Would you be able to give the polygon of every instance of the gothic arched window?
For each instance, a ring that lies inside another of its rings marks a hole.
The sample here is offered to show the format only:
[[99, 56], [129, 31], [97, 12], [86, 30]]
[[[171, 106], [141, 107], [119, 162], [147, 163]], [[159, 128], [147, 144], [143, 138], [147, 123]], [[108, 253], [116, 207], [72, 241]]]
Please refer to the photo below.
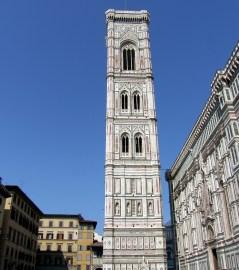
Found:
[[123, 134], [122, 137], [122, 153], [129, 153], [129, 138], [127, 134]]
[[137, 92], [133, 94], [133, 106], [134, 110], [135, 110], [139, 111], [140, 109], [140, 94]]
[[124, 110], [128, 110], [128, 94], [125, 92], [124, 91], [121, 95], [121, 109]]
[[141, 154], [143, 152], [142, 145], [143, 141], [142, 140], [142, 136], [139, 134], [138, 133], [135, 137], [135, 150], [136, 154]]
[[135, 64], [135, 50], [132, 44], [127, 44], [129, 45], [124, 46], [122, 50], [122, 58], [123, 64], [122, 66], [123, 70], [134, 70], [136, 69]]

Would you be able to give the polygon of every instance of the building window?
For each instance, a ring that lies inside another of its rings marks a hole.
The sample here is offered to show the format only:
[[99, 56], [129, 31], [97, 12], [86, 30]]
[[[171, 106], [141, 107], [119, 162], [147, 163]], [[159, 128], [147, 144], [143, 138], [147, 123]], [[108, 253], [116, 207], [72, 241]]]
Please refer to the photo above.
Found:
[[63, 221], [59, 221], [59, 227], [63, 227]]
[[47, 244], [47, 251], [51, 251], [51, 244]]
[[43, 239], [43, 234], [44, 233], [40, 232], [38, 234], [38, 239]]
[[129, 138], [127, 134], [123, 134], [122, 137], [122, 153], [129, 153]]
[[71, 240], [73, 239], [73, 233], [68, 233], [68, 239]]
[[53, 233], [52, 232], [48, 232], [46, 235], [46, 239], [53, 239]]
[[63, 240], [64, 238], [64, 233], [60, 232], [58, 233], [57, 234], [57, 240]]
[[231, 88], [225, 88], [224, 91], [226, 100], [229, 101], [231, 100], [231, 93], [229, 92], [231, 92], [230, 89]]
[[132, 45], [128, 45], [124, 48], [123, 49], [123, 70], [129, 71], [131, 70], [135, 70], [135, 50]]
[[70, 221], [69, 223], [69, 227], [73, 227], [73, 221]]
[[57, 246], [57, 251], [62, 251], [62, 246], [63, 245], [59, 244]]
[[49, 227], [53, 227], [53, 221], [49, 221]]
[[140, 111], [140, 97], [139, 92], [138, 94], [137, 92], [133, 94], [133, 106], [134, 110], [139, 111]]
[[128, 94], [125, 92], [124, 91], [121, 95], [121, 108], [123, 111], [127, 111], [128, 109]]
[[68, 252], [72, 252], [72, 245], [68, 245]]
[[140, 134], [137, 134], [135, 137], [135, 150], [136, 154], [142, 154], [142, 138]]

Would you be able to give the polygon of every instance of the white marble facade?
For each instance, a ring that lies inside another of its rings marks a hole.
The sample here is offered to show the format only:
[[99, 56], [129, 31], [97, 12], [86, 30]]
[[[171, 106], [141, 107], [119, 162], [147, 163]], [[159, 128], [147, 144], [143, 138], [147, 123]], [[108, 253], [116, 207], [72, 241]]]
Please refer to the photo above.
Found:
[[179, 155], [171, 169], [168, 179], [170, 181], [177, 239], [179, 266], [180, 269], [194, 270], [239, 269], [239, 71], [239, 43], [232, 54], [226, 66], [222, 71], [218, 71], [212, 83], [212, 92], [205, 107]]
[[161, 197], [159, 170], [160, 166], [159, 161], [155, 103], [151, 57], [149, 37], [149, 15], [147, 11], [124, 11], [108, 10], [106, 14], [107, 26], [107, 100], [106, 123], [106, 149], [105, 172], [105, 210], [103, 266], [105, 270], [137, 270], [145, 268], [151, 270], [166, 270], [166, 260], [165, 241], [163, 233]]

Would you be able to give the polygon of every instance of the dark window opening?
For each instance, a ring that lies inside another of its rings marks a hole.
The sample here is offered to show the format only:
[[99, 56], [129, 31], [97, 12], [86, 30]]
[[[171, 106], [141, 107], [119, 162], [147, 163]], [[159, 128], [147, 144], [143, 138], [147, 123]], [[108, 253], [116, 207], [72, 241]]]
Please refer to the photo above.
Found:
[[135, 149], [136, 153], [142, 153], [142, 137], [139, 135], [138, 134], [135, 138]]
[[121, 103], [122, 107], [121, 105], [122, 109], [123, 110], [127, 110], [128, 108], [128, 95], [125, 93], [124, 92], [121, 96]]
[[135, 93], [133, 97], [134, 106], [134, 110], [140, 110], [140, 95], [137, 93]]
[[123, 70], [135, 70], [135, 50], [133, 49], [123, 49]]
[[129, 151], [129, 139], [127, 135], [123, 135], [122, 138], [122, 153], [128, 153]]

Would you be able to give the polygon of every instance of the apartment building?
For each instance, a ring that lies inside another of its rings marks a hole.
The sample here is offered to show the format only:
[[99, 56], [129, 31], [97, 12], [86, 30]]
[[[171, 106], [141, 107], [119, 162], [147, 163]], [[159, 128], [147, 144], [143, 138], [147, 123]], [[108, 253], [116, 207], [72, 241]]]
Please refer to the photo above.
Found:
[[91, 255], [92, 253], [90, 247], [93, 243], [94, 230], [97, 223], [94, 221], [85, 220], [81, 215], [57, 214], [45, 214], [40, 221], [40, 226], [38, 236], [38, 247], [37, 264], [36, 268], [39, 270], [52, 268], [54, 265], [54, 269], [59, 269], [86, 270], [90, 270], [91, 264]]
[[2, 238], [0, 244], [0, 270], [8, 270], [12, 269], [25, 270], [31, 270], [35, 269], [37, 242], [37, 238], [39, 222], [42, 212], [26, 194], [17, 186], [6, 185], [5, 188], [1, 187], [7, 197], [4, 206], [4, 214], [2, 222]]

